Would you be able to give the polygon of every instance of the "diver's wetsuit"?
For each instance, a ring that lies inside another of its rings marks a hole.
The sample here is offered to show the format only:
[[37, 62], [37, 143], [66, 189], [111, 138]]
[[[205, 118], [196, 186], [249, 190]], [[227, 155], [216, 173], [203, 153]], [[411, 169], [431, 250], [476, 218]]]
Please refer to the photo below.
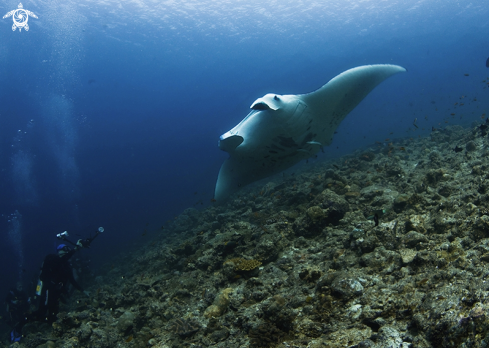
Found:
[[59, 311], [59, 301], [63, 294], [68, 294], [68, 282], [71, 282], [76, 289], [83, 291], [82, 287], [74, 280], [72, 269], [69, 263], [69, 260], [78, 248], [74, 248], [66, 253], [61, 257], [55, 254], [50, 254], [45, 257], [41, 271], [40, 280], [43, 282], [42, 289], [39, 301], [39, 309], [33, 313], [33, 320], [46, 320], [50, 323], [54, 322]]

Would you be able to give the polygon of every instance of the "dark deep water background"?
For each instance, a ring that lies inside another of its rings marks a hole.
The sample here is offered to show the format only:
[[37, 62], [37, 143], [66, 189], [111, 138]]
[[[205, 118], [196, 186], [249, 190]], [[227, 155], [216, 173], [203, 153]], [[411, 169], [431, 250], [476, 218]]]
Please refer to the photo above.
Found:
[[[237, 124], [247, 113], [251, 102], [267, 93], [296, 94], [311, 92], [344, 70], [363, 64], [387, 63], [403, 65], [409, 72], [390, 78], [374, 90], [343, 122], [333, 143], [319, 159], [340, 155], [387, 138], [429, 135], [431, 128], [454, 124], [470, 125], [489, 110], [486, 60], [489, 55], [489, 10], [485, 0], [469, 1], [436, 0], [362, 1], [166, 1], [46, 1], [23, 1], [24, 9], [34, 12], [39, 18], [29, 18], [30, 31], [11, 31], [12, 17], [0, 20], [0, 261], [1, 293], [20, 280], [26, 284], [36, 276], [44, 255], [55, 251], [57, 233], [68, 230], [73, 240], [87, 236], [100, 225], [107, 229], [87, 253], [97, 265], [120, 252], [133, 249], [146, 238], [161, 232], [160, 227], [190, 206], [203, 208], [210, 203], [220, 165], [228, 155], [217, 148], [218, 137]], [[0, 15], [17, 8], [18, 1], [2, 1], [0, 5]], [[419, 130], [412, 126], [416, 117]], [[146, 228], [149, 236], [141, 236]]]

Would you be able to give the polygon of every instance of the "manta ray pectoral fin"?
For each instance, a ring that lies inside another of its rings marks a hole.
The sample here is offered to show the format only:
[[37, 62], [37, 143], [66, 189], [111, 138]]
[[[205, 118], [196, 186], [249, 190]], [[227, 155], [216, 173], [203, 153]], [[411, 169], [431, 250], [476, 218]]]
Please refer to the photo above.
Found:
[[336, 76], [321, 88], [311, 93], [299, 96], [309, 107], [315, 111], [316, 119], [316, 127], [324, 130], [316, 140], [324, 145], [330, 145], [334, 132], [346, 115], [352, 111], [376, 86], [389, 77], [397, 73], [407, 71], [402, 66], [380, 64], [378, 65], [372, 65], [362, 66], [350, 69]]

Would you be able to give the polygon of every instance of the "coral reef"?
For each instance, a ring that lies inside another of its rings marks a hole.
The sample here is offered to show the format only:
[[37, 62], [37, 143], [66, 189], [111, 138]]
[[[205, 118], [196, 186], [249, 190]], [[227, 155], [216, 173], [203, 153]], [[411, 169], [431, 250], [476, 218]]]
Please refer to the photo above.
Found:
[[260, 261], [252, 259], [251, 260], [247, 260], [242, 258], [234, 258], [228, 260], [224, 262], [224, 265], [228, 263], [233, 263], [235, 271], [250, 271], [254, 269], [262, 264]]
[[74, 296], [65, 304], [52, 327], [37, 323], [27, 324], [19, 347], [193, 347], [309, 347], [400, 347], [404, 348], [485, 347], [489, 345], [489, 146], [489, 139], [475, 126], [467, 129], [457, 126], [434, 130], [428, 138], [394, 140], [388, 144], [380, 143], [342, 158], [309, 164], [294, 174], [277, 177], [246, 187], [224, 205], [215, 205], [203, 210], [187, 209], [164, 232], [141, 249], [118, 257], [93, 280], [91, 289], [93, 296], [88, 300]]

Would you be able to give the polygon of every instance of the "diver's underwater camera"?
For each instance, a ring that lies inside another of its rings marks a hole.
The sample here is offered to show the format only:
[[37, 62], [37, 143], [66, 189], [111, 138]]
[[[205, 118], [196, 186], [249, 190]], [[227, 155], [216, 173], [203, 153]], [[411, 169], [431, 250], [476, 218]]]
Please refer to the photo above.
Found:
[[[68, 236], [69, 236], [68, 232], [67, 231], [63, 231], [65, 232], [59, 233], [55, 236], [59, 239], [63, 239]], [[103, 229], [102, 226], [101, 228]], [[100, 231], [100, 228], [99, 229]]]

